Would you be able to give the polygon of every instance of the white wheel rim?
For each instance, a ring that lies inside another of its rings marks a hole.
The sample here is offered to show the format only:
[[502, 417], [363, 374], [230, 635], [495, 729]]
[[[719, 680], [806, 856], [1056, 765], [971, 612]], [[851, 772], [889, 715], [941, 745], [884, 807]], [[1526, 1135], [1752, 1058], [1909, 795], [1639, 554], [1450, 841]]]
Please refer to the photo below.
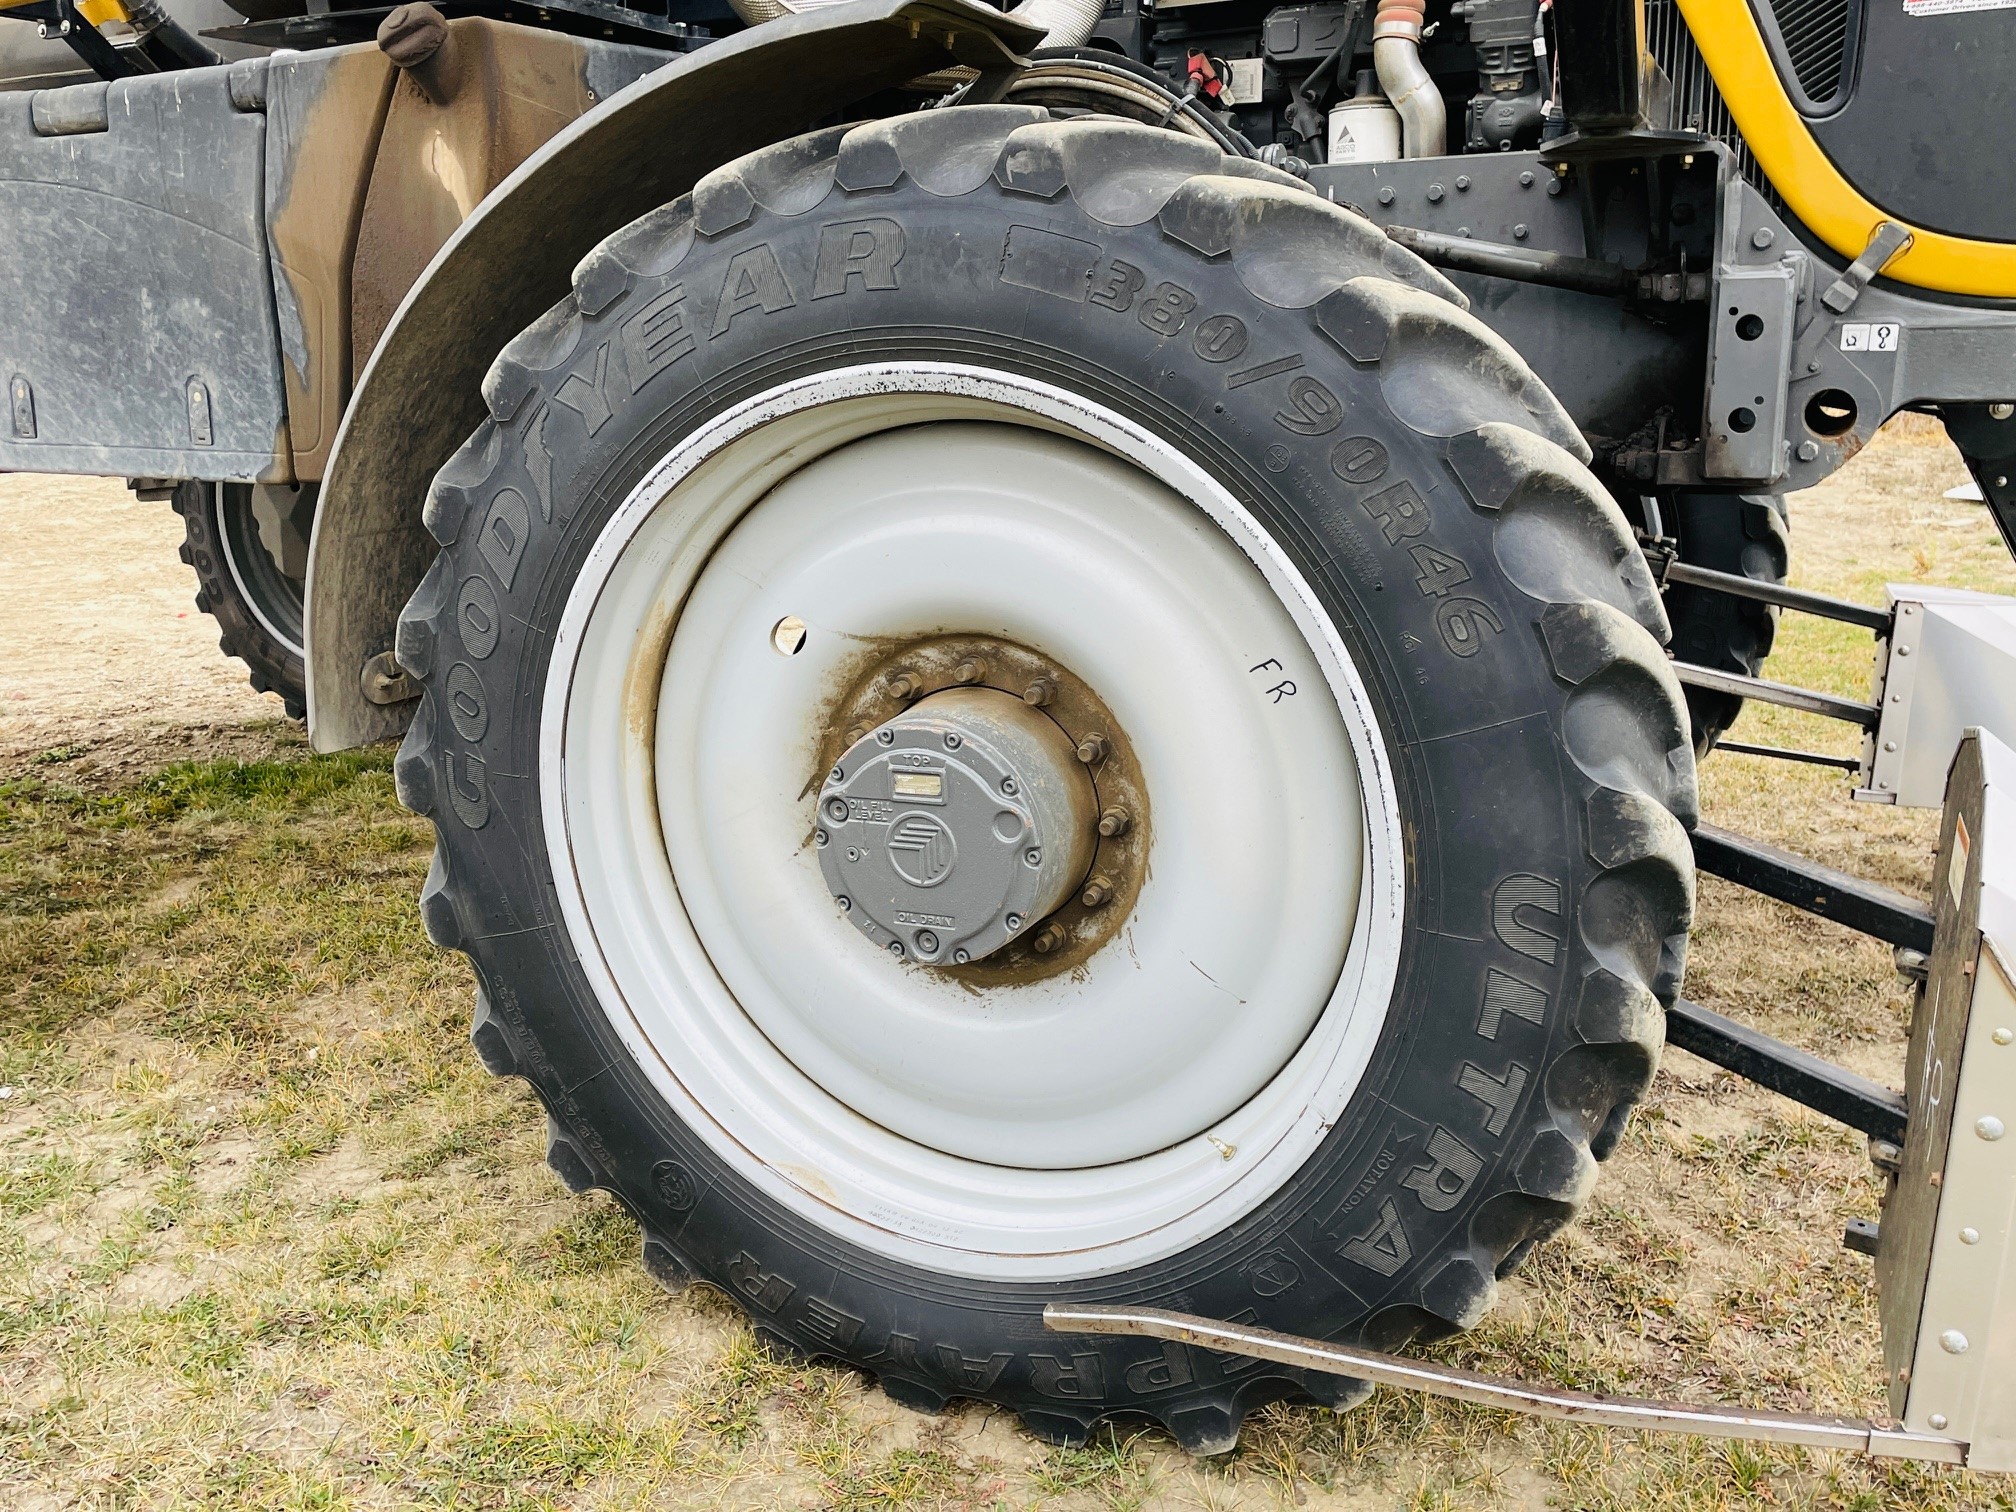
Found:
[[[1392, 777], [1361, 681], [1315, 596], [1249, 513], [1188, 458], [1122, 417], [1021, 375], [942, 364], [888, 364], [826, 372], [748, 400], [682, 441], [621, 504], [583, 564], [556, 638], [542, 718], [542, 810], [565, 921], [600, 1004], [655, 1087], [725, 1162], [790, 1209], [876, 1252], [946, 1272], [1027, 1279], [1107, 1273], [1172, 1253], [1224, 1228], [1276, 1190], [1307, 1158], [1355, 1090], [1382, 1026], [1397, 966], [1402, 872]], [[1156, 813], [1150, 876], [1125, 939], [1093, 958], [1081, 975], [989, 994], [979, 1055], [957, 1055], [977, 1012], [970, 993], [878, 955], [837, 915], [809, 851], [810, 799], [794, 802], [819, 738], [808, 721], [851, 633], [987, 632], [1039, 646], [1100, 692], [1138, 746]], [[1274, 659], [1271, 682], [1295, 681], [1285, 737], [1241, 716], [1185, 752], [1160, 709], [1180, 695], [1206, 711], [1254, 705], [1250, 667]], [[1072, 577], [1073, 557], [1149, 635], [1129, 642]], [[770, 631], [787, 612], [809, 624], [801, 655], [780, 656]], [[1257, 824], [1286, 837], [1239, 855], [1222, 837]], [[1046, 1052], [1060, 1095], [1040, 1109], [1025, 1099]], [[1210, 595], [1179, 606], [1155, 602], [1157, 579]], [[1212, 764], [1229, 762], [1246, 785], [1208, 787]], [[1257, 938], [1211, 929], [1214, 907]], [[1236, 897], [1198, 895], [1201, 878], [1230, 886]], [[1216, 790], [1226, 813], [1194, 805]]]
[[[286, 651], [296, 657], [305, 655], [299, 630], [290, 631], [277, 623], [269, 611], [264, 592], [257, 583], [258, 572], [240, 561], [236, 531], [226, 512], [235, 507], [227, 503], [221, 492], [229, 485], [220, 483], [210, 485], [219, 491], [215, 512], [217, 525], [216, 534], [228, 571], [237, 588], [239, 600], [268, 636]], [[263, 549], [255, 538], [251, 550]], [[251, 527], [256, 538], [257, 528], [255, 521]]]

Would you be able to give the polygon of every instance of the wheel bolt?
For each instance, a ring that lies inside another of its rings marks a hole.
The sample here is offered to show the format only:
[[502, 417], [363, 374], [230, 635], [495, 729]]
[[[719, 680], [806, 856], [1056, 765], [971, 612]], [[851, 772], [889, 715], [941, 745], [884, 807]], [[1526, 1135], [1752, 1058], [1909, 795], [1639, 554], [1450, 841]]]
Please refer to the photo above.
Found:
[[968, 657], [959, 662], [953, 672], [953, 680], [960, 685], [970, 685], [981, 682], [987, 675], [988, 668], [985, 660], [977, 657]]
[[1046, 677], [1034, 679], [1025, 689], [1022, 695], [1024, 703], [1033, 707], [1043, 707], [1048, 705], [1056, 698], [1057, 686], [1054, 680]]
[[1076, 746], [1076, 756], [1079, 761], [1087, 765], [1095, 765], [1103, 761], [1110, 752], [1110, 743], [1103, 734], [1093, 733], [1083, 737]]
[[1080, 902], [1087, 908], [1101, 907], [1113, 897], [1113, 886], [1110, 880], [1103, 875], [1097, 875], [1090, 880], [1080, 894]]
[[923, 684], [920, 678], [913, 672], [905, 670], [894, 674], [889, 680], [886, 686], [889, 694], [896, 699], [906, 701], [912, 699], [922, 691]]
[[1131, 826], [1131, 817], [1125, 809], [1117, 806], [1107, 809], [1099, 816], [1098, 831], [1101, 836], [1107, 838], [1116, 838], [1125, 834]]
[[847, 731], [844, 738], [847, 745], [851, 746], [866, 736], [868, 732], [868, 726], [861, 724], [857, 724], [850, 727]]
[[1067, 932], [1059, 924], [1052, 923], [1041, 929], [1032, 941], [1032, 947], [1038, 954], [1049, 954], [1062, 947], [1068, 940]]

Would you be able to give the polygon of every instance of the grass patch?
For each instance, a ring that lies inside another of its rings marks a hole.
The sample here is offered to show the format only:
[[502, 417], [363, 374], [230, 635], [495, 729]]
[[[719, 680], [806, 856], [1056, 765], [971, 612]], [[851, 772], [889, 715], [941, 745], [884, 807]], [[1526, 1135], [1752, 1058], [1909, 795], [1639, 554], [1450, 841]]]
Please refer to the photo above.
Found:
[[[1037, 1444], [1003, 1414], [965, 1405], [929, 1420], [894, 1406], [850, 1373], [772, 1355], [728, 1302], [703, 1287], [666, 1297], [641, 1272], [636, 1226], [608, 1197], [569, 1198], [542, 1165], [541, 1117], [524, 1088], [483, 1075], [466, 1043], [471, 984], [464, 962], [429, 945], [415, 918], [430, 832], [394, 803], [389, 750], [310, 757], [279, 739], [257, 760], [178, 763], [116, 788], [82, 786], [59, 745], [0, 787], [0, 1337], [0, 1506], [306, 1508], [1239, 1508], [1932, 1509], [2009, 1506], [2000, 1484], [1910, 1466], [1559, 1426], [1383, 1391], [1349, 1414], [1281, 1403], [1256, 1413], [1236, 1454], [1194, 1462], [1158, 1433], [1114, 1426], [1078, 1450]], [[1536, 1255], [1480, 1329], [1433, 1352], [1474, 1367], [1586, 1388], [1868, 1413], [1882, 1406], [1870, 1264], [1837, 1244], [1845, 1219], [1877, 1213], [1860, 1141], [1674, 1052], [1579, 1223]], [[1710, 881], [1703, 883], [1689, 994], [1881, 1079], [1898, 1077], [1906, 1002], [1884, 949]], [[2008, 593], [2016, 583], [1981, 509], [1942, 502], [1951, 455], [1907, 437], [1876, 445], [1844, 480], [1793, 502], [1795, 580], [1877, 603], [1883, 580], [1915, 575]], [[1702, 774], [1710, 818], [1922, 894], [1930, 866], [1931, 816], [1850, 805], [1835, 774], [1725, 756]], [[1866, 637], [1788, 616], [1772, 675], [1859, 696], [1866, 689]], [[1845, 750], [1840, 731], [1783, 711], [1750, 709], [1737, 738]]]

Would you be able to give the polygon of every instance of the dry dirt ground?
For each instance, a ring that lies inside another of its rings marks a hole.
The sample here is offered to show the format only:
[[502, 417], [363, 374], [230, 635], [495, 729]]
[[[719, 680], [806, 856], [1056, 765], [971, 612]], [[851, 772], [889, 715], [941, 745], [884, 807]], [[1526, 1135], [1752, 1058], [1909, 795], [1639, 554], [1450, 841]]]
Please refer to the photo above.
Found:
[[73, 750], [102, 781], [146, 772], [172, 759], [265, 754], [285, 715], [278, 698], [252, 692], [242, 664], [219, 655], [215, 623], [193, 607], [193, 573], [177, 558], [183, 523], [167, 503], [137, 501], [119, 480], [0, 474], [0, 690], [0, 773], [54, 749]]
[[[0, 1507], [697, 1507], [1946, 1508], [2011, 1505], [1996, 1481], [1834, 1456], [1561, 1427], [1384, 1392], [1356, 1413], [1278, 1407], [1253, 1420], [1237, 1454], [1200, 1463], [1153, 1433], [1113, 1431], [1082, 1451], [1051, 1450], [978, 1406], [928, 1420], [891, 1405], [845, 1372], [770, 1359], [724, 1300], [701, 1287], [667, 1297], [642, 1276], [633, 1225], [606, 1199], [570, 1199], [542, 1165], [541, 1118], [527, 1093], [484, 1077], [465, 1046], [468, 971], [427, 944], [413, 916], [429, 835], [392, 801], [389, 750], [313, 759], [193, 613], [173, 515], [100, 482], [0, 477], [0, 1065]], [[1871, 1263], [1838, 1243], [1845, 1220], [1878, 1212], [1862, 1140], [1674, 1051], [1582, 1222], [1536, 1256], [1483, 1327], [1438, 1352], [1463, 1364], [1598, 1389], [1875, 1413], [1882, 1407]], [[1895, 1084], [1909, 1005], [1882, 947], [1705, 880], [1688, 991], [1699, 999]], [[1796, 581], [1878, 602], [1885, 578], [1927, 579], [2016, 593], [2016, 579], [1980, 508], [1940, 498], [1964, 474], [1937, 431], [1914, 423], [1887, 432], [1841, 478], [1792, 502]], [[1703, 770], [1708, 817], [1923, 895], [1934, 816], [1853, 805], [1838, 774], [1725, 755]], [[1785, 679], [1863, 692], [1867, 636], [1791, 620], [1773, 670]], [[1845, 751], [1838, 726], [1753, 709], [1737, 737]]]

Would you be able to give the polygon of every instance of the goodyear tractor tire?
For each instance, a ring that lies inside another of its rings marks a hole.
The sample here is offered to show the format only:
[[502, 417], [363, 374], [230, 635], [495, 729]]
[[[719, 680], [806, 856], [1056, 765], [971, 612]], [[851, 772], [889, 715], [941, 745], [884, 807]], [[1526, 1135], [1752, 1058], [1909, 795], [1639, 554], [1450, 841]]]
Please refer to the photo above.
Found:
[[[1680, 561], [1777, 585], [1784, 583], [1789, 567], [1789, 536], [1783, 501], [1775, 496], [1679, 492], [1660, 500], [1667, 529], [1677, 537]], [[1779, 612], [1772, 606], [1698, 587], [1674, 584], [1665, 593], [1665, 607], [1673, 628], [1672, 648], [1677, 659], [1723, 671], [1759, 676], [1772, 646]], [[1705, 757], [1736, 718], [1745, 701], [1735, 695], [1688, 686], [1686, 696], [1697, 757]]]
[[1079, 1442], [1108, 1414], [1153, 1417], [1196, 1452], [1229, 1449], [1250, 1409], [1297, 1395], [1345, 1406], [1369, 1388], [1174, 1345], [1046, 1334], [1045, 1301], [1153, 1304], [1392, 1348], [1474, 1325], [1504, 1272], [1572, 1217], [1655, 1067], [1692, 910], [1693, 757], [1652, 580], [1558, 403], [1437, 274], [1290, 178], [1154, 128], [1009, 105], [942, 110], [808, 135], [742, 159], [585, 257], [570, 295], [499, 355], [484, 384], [490, 417], [436, 478], [425, 512], [441, 551], [399, 624], [398, 654], [426, 691], [396, 766], [401, 797], [438, 829], [421, 911], [434, 940], [469, 954], [480, 982], [473, 1041], [490, 1070], [528, 1079], [550, 1111], [548, 1160], [569, 1187], [610, 1190], [636, 1215], [654, 1274], [703, 1279], [736, 1298], [775, 1347], [854, 1365], [923, 1410], [960, 1396], [1004, 1404], [1046, 1439]]
[[303, 627], [307, 544], [314, 503], [313, 486], [278, 486], [188, 481], [177, 485], [171, 504], [184, 521], [185, 538], [179, 554], [198, 576], [197, 608], [217, 620], [221, 651], [246, 663], [253, 689], [280, 696], [289, 719], [306, 719], [306, 700]]

